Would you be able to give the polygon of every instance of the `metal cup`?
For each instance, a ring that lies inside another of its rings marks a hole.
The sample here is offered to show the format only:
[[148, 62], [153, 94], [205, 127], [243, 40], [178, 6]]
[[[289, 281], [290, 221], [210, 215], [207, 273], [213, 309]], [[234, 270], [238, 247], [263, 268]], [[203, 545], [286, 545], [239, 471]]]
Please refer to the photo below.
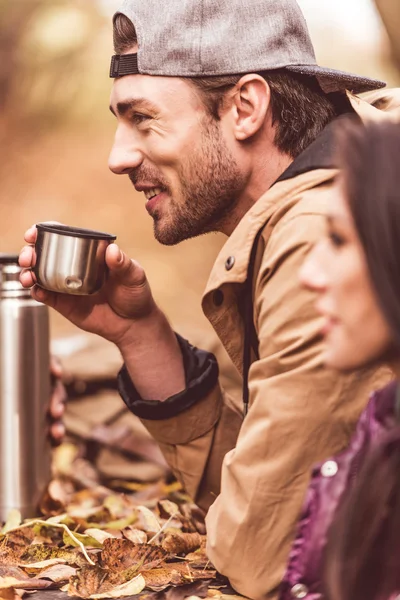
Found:
[[34, 268], [37, 284], [45, 289], [60, 293], [79, 295], [89, 295], [98, 292], [105, 282], [108, 272], [105, 260], [106, 247], [115, 240], [116, 236], [107, 233], [55, 224], [38, 223], [37, 228], [37, 239], [35, 244], [36, 258], [36, 263]]

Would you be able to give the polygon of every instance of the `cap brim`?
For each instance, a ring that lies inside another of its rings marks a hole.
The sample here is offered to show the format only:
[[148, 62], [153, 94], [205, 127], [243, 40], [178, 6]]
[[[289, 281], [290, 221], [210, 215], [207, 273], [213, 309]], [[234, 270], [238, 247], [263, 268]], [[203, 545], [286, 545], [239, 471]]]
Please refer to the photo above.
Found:
[[287, 70], [301, 74], [316, 77], [322, 89], [326, 93], [338, 92], [346, 90], [357, 94], [383, 88], [387, 85], [385, 82], [368, 78], [362, 76], [314, 65], [291, 65], [285, 67]]

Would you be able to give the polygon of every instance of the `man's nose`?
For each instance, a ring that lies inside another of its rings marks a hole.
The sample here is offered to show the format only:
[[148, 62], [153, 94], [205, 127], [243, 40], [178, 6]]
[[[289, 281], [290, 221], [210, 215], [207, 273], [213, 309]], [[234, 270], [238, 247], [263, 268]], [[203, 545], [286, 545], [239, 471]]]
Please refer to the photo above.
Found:
[[117, 133], [109, 156], [108, 165], [110, 170], [115, 174], [128, 174], [133, 170], [139, 167], [143, 161], [143, 154], [139, 147], [135, 144], [133, 140], [128, 140]]
[[301, 284], [305, 287], [314, 291], [321, 292], [325, 290], [327, 286], [327, 279], [326, 270], [324, 266], [324, 255], [325, 251], [324, 246], [324, 242], [320, 242], [311, 250], [300, 269], [299, 276]]

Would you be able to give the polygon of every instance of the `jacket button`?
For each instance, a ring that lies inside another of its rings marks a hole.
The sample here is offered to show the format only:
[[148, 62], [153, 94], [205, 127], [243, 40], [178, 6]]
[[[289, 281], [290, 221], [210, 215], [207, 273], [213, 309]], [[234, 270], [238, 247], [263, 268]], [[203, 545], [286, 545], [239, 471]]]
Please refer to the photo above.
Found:
[[321, 473], [323, 477], [333, 477], [337, 474], [338, 470], [339, 470], [338, 465], [335, 461], [331, 460], [329, 460], [322, 465], [321, 469]]
[[232, 269], [235, 263], [235, 257], [233, 256], [229, 256], [226, 261], [225, 264], [225, 269], [228, 271]]
[[303, 584], [295, 584], [291, 589], [291, 594], [293, 598], [299, 599], [303, 599], [307, 597], [308, 592], [308, 588]]
[[214, 291], [213, 295], [213, 299], [214, 305], [218, 307], [222, 305], [224, 300], [224, 295], [222, 291], [218, 289]]

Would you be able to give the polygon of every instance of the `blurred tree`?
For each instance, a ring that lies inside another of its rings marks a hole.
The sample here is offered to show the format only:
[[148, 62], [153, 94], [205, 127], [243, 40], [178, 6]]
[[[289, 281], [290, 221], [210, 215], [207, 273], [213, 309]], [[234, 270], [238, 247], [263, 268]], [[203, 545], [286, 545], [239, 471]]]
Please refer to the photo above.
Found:
[[1, 167], [15, 146], [27, 145], [51, 127], [67, 120], [76, 103], [76, 99], [88, 77], [87, 61], [103, 23], [104, 19], [95, 0], [0, 0], [0, 127]]
[[399, 70], [400, 68], [400, 0], [374, 0], [380, 13], [384, 24], [387, 30], [391, 44], [393, 57]]

